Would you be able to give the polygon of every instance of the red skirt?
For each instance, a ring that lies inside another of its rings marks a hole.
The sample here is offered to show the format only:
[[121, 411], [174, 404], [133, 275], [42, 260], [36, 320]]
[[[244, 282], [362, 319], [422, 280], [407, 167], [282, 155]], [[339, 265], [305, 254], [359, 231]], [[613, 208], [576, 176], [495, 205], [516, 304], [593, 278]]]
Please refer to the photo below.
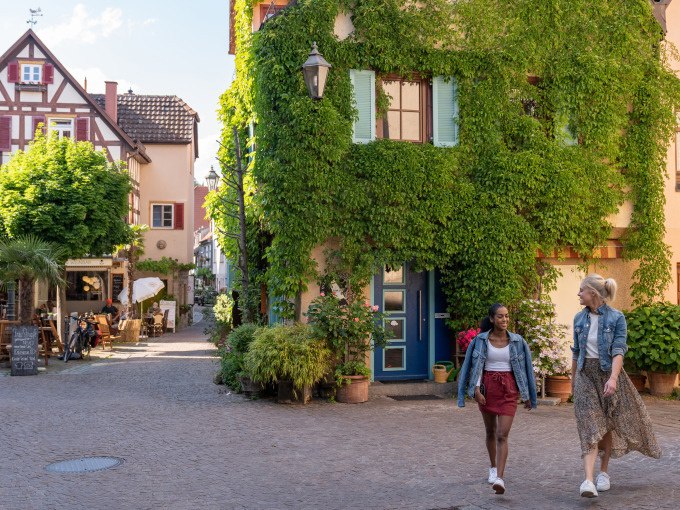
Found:
[[484, 371], [482, 378], [486, 393], [486, 406], [479, 405], [480, 411], [496, 415], [514, 416], [516, 412], [519, 395], [519, 391], [514, 376], [512, 372], [504, 372]]

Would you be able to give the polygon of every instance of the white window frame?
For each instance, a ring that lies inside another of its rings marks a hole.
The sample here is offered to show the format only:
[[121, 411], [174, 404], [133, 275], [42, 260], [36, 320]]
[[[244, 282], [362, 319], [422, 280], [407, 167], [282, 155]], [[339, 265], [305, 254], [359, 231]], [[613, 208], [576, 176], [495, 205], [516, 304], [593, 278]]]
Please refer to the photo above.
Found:
[[[63, 138], [66, 131], [70, 131], [69, 139], [75, 139], [75, 125], [74, 118], [68, 117], [50, 117], [47, 119], [48, 129], [49, 132], [57, 132], [59, 139]], [[69, 123], [68, 130], [66, 124], [58, 125], [56, 122]]]
[[[43, 73], [43, 66], [39, 64], [27, 63], [21, 63], [21, 83], [34, 84], [38, 84], [42, 83]], [[26, 72], [28, 69], [28, 73], [29, 79], [25, 79]], [[35, 79], [35, 73], [37, 69], [37, 79]]]
[[[174, 203], [151, 203], [151, 228], [156, 229], [174, 229]], [[161, 207], [161, 225], [159, 226], [155, 224], [155, 218], [154, 209], [157, 207]], [[170, 225], [163, 225], [167, 219], [165, 216], [165, 208], [169, 208], [170, 212], [169, 221], [170, 219]]]

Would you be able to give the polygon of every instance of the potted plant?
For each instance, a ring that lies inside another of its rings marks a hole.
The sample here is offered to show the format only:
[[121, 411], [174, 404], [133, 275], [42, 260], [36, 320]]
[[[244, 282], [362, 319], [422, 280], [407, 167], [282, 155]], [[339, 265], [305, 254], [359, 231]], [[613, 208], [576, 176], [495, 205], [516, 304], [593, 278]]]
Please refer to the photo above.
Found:
[[262, 385], [253, 381], [245, 368], [245, 356], [248, 351], [250, 345], [254, 339], [258, 327], [253, 324], [245, 324], [233, 330], [228, 336], [224, 344], [220, 347], [219, 352], [221, 359], [221, 369], [220, 373], [222, 382], [235, 391], [242, 392], [248, 397], [258, 396], [262, 389]]
[[318, 337], [309, 325], [297, 323], [293, 325], [280, 324], [272, 327], [258, 329], [245, 357], [245, 368], [255, 382], [263, 384], [278, 383], [278, 403], [308, 403], [311, 399], [311, 387], [322, 378], [330, 369], [331, 352], [326, 345], [324, 339]]
[[650, 386], [650, 394], [658, 396], [668, 396], [672, 394], [680, 367], [680, 306], [662, 302], [639, 306], [631, 311], [626, 313], [628, 332], [627, 344], [629, 349], [626, 355], [637, 368], [647, 370]]
[[571, 395], [572, 389], [571, 379], [569, 374], [571, 366], [571, 357], [569, 347], [569, 340], [566, 336], [567, 326], [556, 323], [555, 305], [550, 301], [524, 300], [517, 305], [512, 315], [516, 332], [524, 337], [528, 344], [532, 354], [532, 360], [535, 373], [541, 380], [541, 386], [542, 396], [558, 397], [565, 403]]
[[359, 403], [367, 401], [370, 370], [366, 365], [367, 354], [377, 346], [385, 346], [388, 335], [383, 325], [383, 314], [378, 311], [378, 306], [373, 306], [368, 302], [349, 302], [332, 294], [323, 293], [310, 304], [307, 314], [308, 320], [318, 336], [326, 339], [327, 344], [332, 353], [335, 364], [335, 378], [337, 385], [336, 398], [338, 402], [349, 403]]
[[624, 358], [624, 369], [637, 391], [641, 393], [645, 390], [646, 381], [646, 377], [638, 368], [632, 358], [626, 355]]

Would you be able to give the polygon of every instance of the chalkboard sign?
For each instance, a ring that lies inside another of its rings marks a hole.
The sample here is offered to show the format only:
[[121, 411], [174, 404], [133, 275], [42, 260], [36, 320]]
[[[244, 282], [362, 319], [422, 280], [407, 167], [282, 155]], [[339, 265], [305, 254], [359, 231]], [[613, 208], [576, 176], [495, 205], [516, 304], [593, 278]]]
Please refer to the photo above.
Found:
[[34, 326], [14, 326], [12, 332], [12, 349], [11, 376], [37, 375], [38, 371], [37, 361], [38, 343], [38, 328]]
[[112, 274], [112, 294], [113, 300], [119, 302], [118, 295], [123, 291], [124, 287], [124, 275], [120, 274]]

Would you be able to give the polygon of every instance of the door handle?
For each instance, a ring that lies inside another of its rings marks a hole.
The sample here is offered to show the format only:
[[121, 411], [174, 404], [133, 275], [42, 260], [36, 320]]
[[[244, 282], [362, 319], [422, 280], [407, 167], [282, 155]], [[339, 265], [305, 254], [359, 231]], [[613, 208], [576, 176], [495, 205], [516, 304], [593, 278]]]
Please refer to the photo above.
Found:
[[417, 295], [418, 297], [418, 340], [422, 342], [422, 321], [423, 323], [422, 314], [422, 292], [423, 291], [419, 290]]

